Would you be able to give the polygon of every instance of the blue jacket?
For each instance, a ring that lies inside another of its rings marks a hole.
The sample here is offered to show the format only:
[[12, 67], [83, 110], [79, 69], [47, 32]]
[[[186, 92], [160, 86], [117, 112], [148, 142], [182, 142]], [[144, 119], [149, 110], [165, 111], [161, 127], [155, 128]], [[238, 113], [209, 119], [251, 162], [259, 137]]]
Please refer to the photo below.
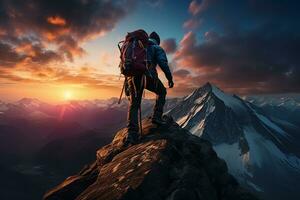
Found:
[[164, 73], [166, 77], [169, 81], [172, 81], [172, 76], [168, 63], [167, 57], [165, 51], [159, 46], [155, 40], [150, 38], [149, 40], [149, 44], [147, 50], [147, 58], [149, 62], [149, 71], [152, 77], [158, 78], [158, 76], [156, 68], [157, 64], [161, 68]]

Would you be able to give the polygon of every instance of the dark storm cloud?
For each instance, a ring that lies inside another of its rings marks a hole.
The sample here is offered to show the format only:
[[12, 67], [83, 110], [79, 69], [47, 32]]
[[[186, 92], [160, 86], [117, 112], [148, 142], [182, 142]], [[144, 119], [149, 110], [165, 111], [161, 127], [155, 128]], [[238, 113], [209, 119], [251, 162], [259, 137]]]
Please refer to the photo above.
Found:
[[287, 33], [282, 33], [268, 37], [264, 37], [260, 31], [255, 32], [250, 32], [246, 34], [238, 35], [215, 36], [198, 45], [194, 33], [189, 33], [181, 43], [181, 48], [176, 54], [176, 59], [180, 61], [181, 66], [192, 69], [201, 75], [201, 79], [205, 82], [211, 80], [223, 86], [230, 88], [248, 88], [249, 92], [283, 92], [300, 92], [300, 74], [299, 67], [300, 63], [297, 49], [300, 44], [300, 40], [299, 35]]
[[163, 47], [167, 54], [170, 54], [175, 52], [177, 48], [176, 40], [174, 38], [171, 38], [164, 40], [161, 45]]
[[181, 68], [191, 70], [196, 73], [197, 78], [191, 80], [196, 84], [208, 81], [214, 82], [224, 88], [234, 92], [245, 93], [263, 93], [286, 92], [300, 92], [300, 62], [299, 58], [300, 34], [299, 27], [296, 22], [299, 17], [299, 13], [296, 8], [297, 1], [252, 1], [236, 4], [231, 1], [215, 1], [203, 14], [198, 16], [199, 18], [208, 17], [215, 22], [215, 26], [205, 32], [200, 41], [194, 32], [189, 32], [183, 38], [175, 55], [175, 59]]
[[[15, 62], [19, 62], [20, 56], [28, 57], [27, 52], [16, 51], [25, 39], [30, 42], [33, 51], [37, 51], [35, 62], [50, 60], [50, 58], [56, 59], [65, 55], [70, 61], [75, 56], [84, 54], [84, 50], [80, 47], [80, 43], [96, 36], [104, 34], [113, 29], [116, 24], [121, 18], [127, 14], [128, 10], [133, 7], [133, 1], [129, 0], [119, 0], [115, 1], [99, 0], [44, 0], [40, 1], [32, 0], [2, 0], [0, 3], [0, 41], [12, 52], [7, 56], [11, 55], [10, 62], [16, 57]], [[56, 52], [48, 50], [46, 50], [46, 43], [51, 43], [57, 46]], [[19, 56], [13, 56], [13, 54], [19, 54]], [[40, 55], [43, 58], [36, 58]]]

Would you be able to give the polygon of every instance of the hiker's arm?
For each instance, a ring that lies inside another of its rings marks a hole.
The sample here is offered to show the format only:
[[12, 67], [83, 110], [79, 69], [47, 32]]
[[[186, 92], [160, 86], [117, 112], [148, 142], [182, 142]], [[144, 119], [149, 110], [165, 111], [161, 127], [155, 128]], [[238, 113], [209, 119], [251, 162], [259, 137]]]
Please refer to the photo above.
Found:
[[159, 45], [156, 50], [156, 56], [158, 64], [164, 73], [169, 82], [172, 82], [172, 76], [168, 63], [167, 57], [165, 52]]

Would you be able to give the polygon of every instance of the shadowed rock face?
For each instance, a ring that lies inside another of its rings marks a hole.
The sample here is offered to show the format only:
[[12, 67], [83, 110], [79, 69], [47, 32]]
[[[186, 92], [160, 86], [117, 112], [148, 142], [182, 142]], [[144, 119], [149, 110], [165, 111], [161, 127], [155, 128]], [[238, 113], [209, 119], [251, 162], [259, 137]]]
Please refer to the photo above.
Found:
[[257, 198], [240, 187], [236, 181], [227, 171], [227, 167], [225, 162], [217, 157], [209, 142], [191, 134], [187, 130], [180, 128], [171, 118], [167, 117], [168, 125], [159, 127], [153, 125], [149, 119], [143, 120], [143, 135], [138, 144], [129, 146], [124, 146], [124, 140], [128, 134], [125, 128], [118, 132], [111, 144], [105, 146], [97, 151], [97, 160], [92, 164], [87, 166], [78, 174], [68, 178], [59, 185], [46, 193], [44, 197], [45, 200], [70, 200], [74, 199], [79, 200], [143, 200], [204, 200], [208, 199], [215, 200], [219, 199], [242, 200], [253, 200]]

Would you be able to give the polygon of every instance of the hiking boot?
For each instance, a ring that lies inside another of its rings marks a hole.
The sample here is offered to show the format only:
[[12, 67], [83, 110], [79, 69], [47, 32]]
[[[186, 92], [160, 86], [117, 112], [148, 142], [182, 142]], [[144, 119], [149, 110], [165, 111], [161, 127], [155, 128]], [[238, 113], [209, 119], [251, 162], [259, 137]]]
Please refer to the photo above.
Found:
[[133, 131], [129, 131], [124, 143], [126, 145], [133, 144], [131, 145], [137, 144], [139, 139], [139, 135], [138, 133]]
[[161, 118], [152, 118], [152, 123], [154, 124], [161, 125], [165, 125], [168, 123], [166, 121]]

